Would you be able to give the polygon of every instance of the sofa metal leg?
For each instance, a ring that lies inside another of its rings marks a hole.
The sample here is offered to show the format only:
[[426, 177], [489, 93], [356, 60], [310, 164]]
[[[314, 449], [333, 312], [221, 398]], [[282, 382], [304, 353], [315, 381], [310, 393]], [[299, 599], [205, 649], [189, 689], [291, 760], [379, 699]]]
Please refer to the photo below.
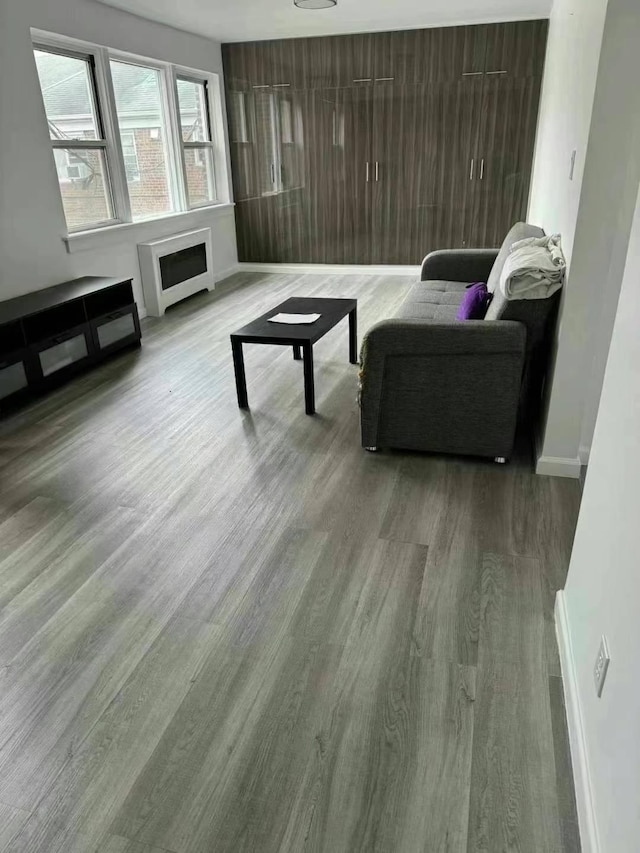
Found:
[[379, 449], [375, 446], [365, 446], [365, 448], [364, 449], [369, 452], [377, 452], [378, 450]]
[[494, 461], [499, 464], [506, 464], [507, 462], [507, 457], [498, 456], [494, 457]]

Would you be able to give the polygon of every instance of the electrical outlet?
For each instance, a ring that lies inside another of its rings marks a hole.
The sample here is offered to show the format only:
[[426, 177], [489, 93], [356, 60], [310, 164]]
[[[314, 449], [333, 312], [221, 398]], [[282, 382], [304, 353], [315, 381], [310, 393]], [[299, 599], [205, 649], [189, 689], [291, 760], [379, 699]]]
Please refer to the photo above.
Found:
[[596, 691], [598, 697], [601, 696], [608, 668], [610, 659], [607, 643], [605, 636], [603, 634], [601, 641], [593, 671]]

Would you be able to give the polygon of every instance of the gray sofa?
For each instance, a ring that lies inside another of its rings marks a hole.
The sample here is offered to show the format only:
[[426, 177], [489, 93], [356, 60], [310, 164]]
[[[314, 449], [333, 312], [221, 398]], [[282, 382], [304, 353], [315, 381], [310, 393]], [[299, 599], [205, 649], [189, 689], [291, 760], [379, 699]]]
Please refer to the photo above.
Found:
[[498, 282], [503, 265], [513, 243], [526, 237], [544, 235], [542, 229], [520, 222], [510, 230], [500, 250], [439, 250], [428, 255], [422, 263], [421, 282], [415, 285], [395, 317], [376, 324], [364, 337], [361, 358], [361, 424], [362, 444], [366, 449], [393, 448], [494, 457], [501, 462], [510, 456], [519, 415], [527, 422], [534, 418], [546, 365], [548, 333], [556, 315], [559, 292], [549, 299], [506, 301], [497, 287], [484, 321], [456, 321], [456, 312], [468, 284], [475, 281]]

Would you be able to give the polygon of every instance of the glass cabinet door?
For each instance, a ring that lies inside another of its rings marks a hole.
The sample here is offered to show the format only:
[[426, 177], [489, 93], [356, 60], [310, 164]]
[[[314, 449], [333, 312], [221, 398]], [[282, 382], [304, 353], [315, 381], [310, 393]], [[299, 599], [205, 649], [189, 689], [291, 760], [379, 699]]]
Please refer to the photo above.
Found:
[[80, 333], [63, 341], [55, 343], [39, 352], [39, 358], [43, 376], [49, 376], [70, 365], [88, 357], [88, 352], [87, 341], [84, 333]]
[[132, 312], [129, 311], [119, 316], [111, 318], [107, 318], [104, 322], [100, 322], [96, 327], [97, 341], [100, 349], [105, 349], [118, 342], [131, 337], [135, 336], [137, 332]]
[[27, 387], [28, 383], [24, 361], [18, 361], [11, 363], [0, 363], [0, 400], [7, 398], [14, 393]]

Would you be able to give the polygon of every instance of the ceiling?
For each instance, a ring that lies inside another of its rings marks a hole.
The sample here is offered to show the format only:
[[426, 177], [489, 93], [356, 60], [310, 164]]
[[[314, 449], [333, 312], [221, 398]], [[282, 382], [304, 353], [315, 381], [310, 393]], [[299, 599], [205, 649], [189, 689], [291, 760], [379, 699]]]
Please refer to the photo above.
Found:
[[98, 0], [107, 4], [153, 20], [224, 42], [373, 31], [393, 30], [545, 17], [549, 14], [552, 0], [338, 0], [337, 7], [321, 10], [302, 10], [295, 7], [292, 0]]

